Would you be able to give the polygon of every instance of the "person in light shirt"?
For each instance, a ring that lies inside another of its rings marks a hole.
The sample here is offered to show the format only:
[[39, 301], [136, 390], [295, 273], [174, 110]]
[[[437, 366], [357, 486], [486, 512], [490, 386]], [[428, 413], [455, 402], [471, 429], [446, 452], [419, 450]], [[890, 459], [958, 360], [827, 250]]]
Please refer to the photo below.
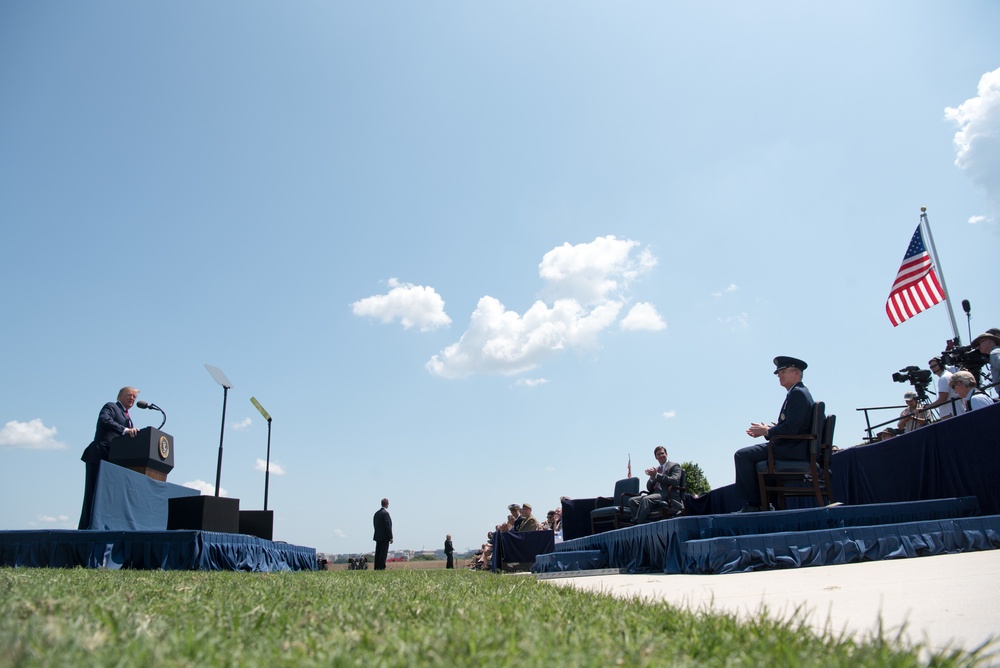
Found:
[[937, 399], [933, 402], [924, 407], [928, 410], [937, 409], [941, 419], [945, 419], [953, 415], [952, 404], [954, 397], [951, 392], [949, 382], [953, 372], [945, 368], [940, 357], [933, 357], [928, 363], [930, 370], [938, 377], [937, 390]]
[[993, 401], [987, 396], [977, 391], [977, 384], [974, 376], [970, 372], [964, 370], [953, 373], [950, 383], [951, 388], [961, 399], [955, 403], [956, 415], [959, 415], [992, 405]]

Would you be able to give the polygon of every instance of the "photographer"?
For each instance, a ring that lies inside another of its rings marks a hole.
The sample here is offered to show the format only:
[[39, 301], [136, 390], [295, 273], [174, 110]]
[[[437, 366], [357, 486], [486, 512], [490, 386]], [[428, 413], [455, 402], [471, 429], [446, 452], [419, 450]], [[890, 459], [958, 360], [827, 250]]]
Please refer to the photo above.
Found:
[[953, 415], [952, 402], [953, 397], [950, 391], [949, 381], [952, 376], [952, 372], [946, 369], [940, 357], [935, 357], [928, 361], [930, 370], [938, 377], [937, 388], [938, 386], [937, 398], [934, 402], [924, 406], [926, 410], [938, 409], [940, 419], [945, 419]]
[[1000, 382], [1000, 336], [993, 329], [988, 331], [976, 337], [972, 342], [972, 347], [976, 348], [981, 354], [988, 357], [988, 363], [990, 364], [992, 373], [991, 384], [996, 388]]
[[927, 408], [918, 408], [918, 394], [913, 391], [909, 391], [904, 394], [904, 399], [906, 406], [902, 412], [897, 426], [903, 433], [907, 433], [925, 425], [930, 421], [930, 414]]

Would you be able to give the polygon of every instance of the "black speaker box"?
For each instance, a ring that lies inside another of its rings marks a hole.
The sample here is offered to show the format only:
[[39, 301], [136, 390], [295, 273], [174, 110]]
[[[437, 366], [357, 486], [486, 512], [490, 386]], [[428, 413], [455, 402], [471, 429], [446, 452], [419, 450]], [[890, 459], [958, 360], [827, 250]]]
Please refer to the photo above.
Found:
[[239, 510], [239, 533], [249, 535], [268, 540], [272, 540], [273, 532], [273, 511], [257, 510]]
[[194, 530], [230, 533], [240, 533], [240, 522], [239, 499], [201, 495], [199, 496], [169, 498], [167, 530]]

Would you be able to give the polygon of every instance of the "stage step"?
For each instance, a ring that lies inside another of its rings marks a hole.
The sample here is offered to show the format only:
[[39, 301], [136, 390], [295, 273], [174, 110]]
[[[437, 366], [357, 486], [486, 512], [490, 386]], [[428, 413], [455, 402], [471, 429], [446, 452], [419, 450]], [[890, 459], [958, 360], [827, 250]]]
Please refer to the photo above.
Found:
[[968, 552], [1000, 548], [1000, 516], [981, 517], [935, 520], [874, 526], [852, 527], [816, 531], [775, 533], [752, 536], [747, 535], [687, 541], [682, 546], [684, 574], [715, 574], [862, 562]]
[[566, 541], [557, 545], [555, 552], [538, 556], [532, 570], [536, 573], [565, 573], [609, 568], [631, 573], [655, 572], [674, 573], [720, 573], [835, 563], [1000, 548], [1000, 516], [980, 517], [976, 497], [957, 498], [856, 506], [837, 506], [777, 512], [680, 517]]

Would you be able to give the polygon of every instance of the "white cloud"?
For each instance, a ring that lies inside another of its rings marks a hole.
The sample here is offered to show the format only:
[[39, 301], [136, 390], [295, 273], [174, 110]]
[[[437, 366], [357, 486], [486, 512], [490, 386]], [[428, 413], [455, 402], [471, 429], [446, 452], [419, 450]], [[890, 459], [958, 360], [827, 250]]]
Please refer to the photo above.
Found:
[[640, 245], [637, 241], [617, 239], [614, 235], [596, 238], [593, 242], [574, 245], [567, 243], [555, 248], [544, 255], [539, 267], [539, 274], [547, 283], [547, 292], [560, 299], [571, 298], [583, 304], [599, 304], [619, 297], [633, 281], [656, 266], [657, 260], [648, 249], [641, 251], [637, 257], [632, 257], [632, 250]]
[[987, 216], [981, 215], [974, 215], [968, 219], [968, 223], [973, 225], [985, 222], [992, 222], [991, 218]]
[[346, 538], [347, 536], [345, 532], [342, 529], [336, 528], [333, 530], [333, 534], [335, 538]]
[[712, 297], [720, 297], [724, 294], [734, 292], [738, 290], [738, 286], [734, 283], [732, 283], [722, 291], [717, 291], [712, 293]]
[[428, 331], [450, 325], [451, 319], [444, 311], [444, 301], [433, 288], [403, 283], [394, 278], [389, 278], [388, 285], [391, 289], [387, 294], [370, 296], [355, 302], [351, 305], [352, 311], [355, 315], [375, 318], [384, 323], [390, 323], [398, 319], [406, 330], [416, 326], [421, 331]]
[[[283, 466], [273, 461], [270, 464], [270, 473], [276, 475], [285, 475], [286, 471]], [[264, 472], [267, 470], [268, 464], [264, 459], [256, 458], [255, 471]]]
[[620, 323], [621, 329], [628, 331], [659, 331], [667, 328], [667, 325], [658, 312], [654, 305], [644, 302], [634, 305]]
[[451, 345], [427, 362], [426, 368], [436, 375], [447, 378], [457, 378], [476, 373], [492, 373], [508, 375], [529, 371], [567, 348], [588, 348], [596, 346], [597, 335], [614, 322], [621, 307], [620, 303], [612, 302], [595, 307], [588, 311], [573, 299], [559, 300], [550, 308], [541, 301], [536, 302], [521, 316], [507, 309], [495, 298], [486, 296], [480, 299], [469, 326], [458, 342]]
[[676, 411], [674, 410], [670, 410], [663, 412], [662, 417], [665, 419], [672, 419], [677, 416], [676, 415]]
[[749, 328], [749, 313], [743, 312], [735, 316], [719, 317], [719, 322], [727, 326], [732, 330], [744, 330]]
[[65, 515], [52, 516], [46, 515], [37, 515], [37, 521], [43, 523], [65, 523], [69, 521], [69, 517]]
[[[629, 286], [657, 265], [657, 260], [649, 250], [639, 248], [639, 242], [619, 239], [610, 235], [596, 238], [593, 242], [574, 245], [566, 243], [546, 253], [539, 265], [539, 273], [544, 283], [542, 292], [549, 301], [538, 300], [522, 315], [508, 309], [496, 298], [489, 296], [480, 298], [469, 325], [458, 341], [431, 358], [425, 366], [433, 374], [447, 378], [457, 378], [479, 373], [510, 375], [529, 371], [566, 350], [586, 350], [598, 347], [600, 334], [614, 324], [626, 303]], [[623, 330], [662, 329], [667, 326], [650, 303], [635, 305], [622, 325]]]
[[548, 379], [542, 378], [537, 378], [535, 379], [521, 379], [517, 380], [515, 384], [518, 386], [533, 388], [548, 383]]
[[[215, 487], [214, 483], [209, 483], [199, 479], [198, 480], [182, 483], [182, 486], [192, 489], [198, 490], [203, 495], [215, 496]], [[225, 489], [220, 486], [219, 497], [227, 497], [228, 493]]]
[[237, 422], [231, 424], [232, 429], [239, 431], [244, 430], [248, 428], [252, 425], [252, 419], [248, 417], [241, 421]]
[[960, 126], [954, 137], [956, 152], [955, 164], [964, 171], [973, 183], [983, 188], [995, 203], [1000, 203], [1000, 68], [982, 75], [977, 88], [977, 96], [966, 100], [955, 108], [949, 107], [945, 109], [945, 117]]
[[68, 445], [56, 440], [57, 429], [53, 427], [46, 427], [40, 419], [36, 418], [28, 422], [10, 421], [0, 431], [0, 447], [32, 449], [40, 450], [45, 449], [65, 449]]

